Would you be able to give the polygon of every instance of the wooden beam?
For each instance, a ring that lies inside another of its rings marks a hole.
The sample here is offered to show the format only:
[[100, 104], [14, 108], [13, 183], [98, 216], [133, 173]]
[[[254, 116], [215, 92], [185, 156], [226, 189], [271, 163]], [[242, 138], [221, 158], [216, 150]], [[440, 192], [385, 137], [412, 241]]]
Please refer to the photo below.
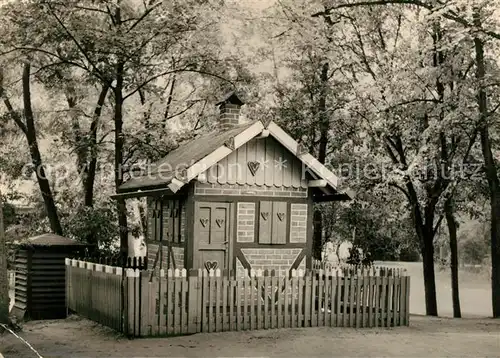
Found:
[[265, 129], [264, 129], [259, 136], [256, 137], [256, 139], [262, 139], [267, 138], [270, 134], [269, 130]]
[[263, 124], [259, 121], [257, 121], [252, 125], [248, 128], [239, 134], [234, 137], [235, 150], [236, 149], [237, 149], [243, 145], [263, 132], [264, 128]]
[[350, 196], [345, 193], [338, 193], [340, 194], [329, 195], [325, 195], [313, 196], [313, 201], [317, 203], [322, 202], [342, 201], [344, 201], [353, 200]]
[[174, 193], [168, 188], [159, 188], [161, 189], [142, 190], [120, 193], [112, 195], [110, 197], [115, 200], [119, 198], [121, 199], [136, 198], [150, 196], [170, 195], [174, 195]]
[[200, 183], [206, 183], [207, 181], [207, 179], [206, 172], [201, 172], [203, 173], [198, 174], [197, 179]]
[[319, 180], [309, 180], [308, 183], [308, 187], [313, 188], [322, 188], [326, 187], [328, 183], [327, 182], [326, 180], [321, 179]]
[[168, 186], [169, 189], [174, 193], [175, 193], [181, 189], [181, 188], [186, 184], [181, 181], [175, 178], [173, 178], [171, 182]]

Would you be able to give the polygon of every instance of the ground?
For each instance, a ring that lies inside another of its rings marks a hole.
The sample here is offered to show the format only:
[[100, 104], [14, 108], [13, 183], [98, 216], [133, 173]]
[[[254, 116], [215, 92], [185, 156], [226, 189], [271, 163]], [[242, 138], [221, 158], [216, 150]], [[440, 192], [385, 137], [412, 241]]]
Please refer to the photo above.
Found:
[[[178, 337], [128, 340], [112, 331], [87, 320], [81, 319], [73, 316], [65, 320], [32, 322], [25, 325], [22, 335], [43, 357], [219, 357], [227, 356], [237, 357], [317, 357], [322, 356], [335, 357], [378, 357], [383, 356], [404, 357], [417, 357], [500, 356], [500, 321], [491, 319], [465, 319], [459, 320], [418, 316], [411, 316], [411, 326], [385, 329], [310, 328], [200, 334]], [[22, 358], [36, 357], [36, 354], [20, 341], [12, 336], [4, 333], [0, 338], [0, 344], [5, 358], [24, 357]]]
[[[106, 328], [84, 319], [73, 316], [65, 320], [53, 321], [38, 321], [26, 323], [20, 335], [27, 341], [44, 357], [151, 357], [198, 357], [245, 356], [249, 357], [294, 356], [337, 356], [341, 357], [368, 356], [419, 357], [428, 356], [440, 357], [477, 356], [500, 357], [500, 320], [485, 318], [491, 316], [491, 290], [488, 275], [483, 273], [460, 272], [460, 295], [464, 319], [434, 318], [419, 316], [425, 312], [423, 277], [421, 263], [382, 263], [386, 265], [405, 266], [411, 278], [410, 310], [412, 314], [409, 327], [400, 327], [385, 329], [312, 328], [202, 334], [180, 337], [129, 340]], [[452, 316], [452, 310], [449, 271], [436, 270], [436, 279], [439, 316]], [[6, 358], [23, 357], [38, 357], [26, 345], [9, 333], [4, 333], [0, 338], [0, 351]]]

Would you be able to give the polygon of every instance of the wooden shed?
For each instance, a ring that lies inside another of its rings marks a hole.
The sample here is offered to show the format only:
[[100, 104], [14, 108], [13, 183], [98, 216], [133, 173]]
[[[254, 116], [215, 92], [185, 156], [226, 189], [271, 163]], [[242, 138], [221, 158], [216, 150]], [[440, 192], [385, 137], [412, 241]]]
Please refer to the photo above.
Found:
[[147, 238], [150, 267], [173, 268], [216, 268], [233, 270], [250, 269], [275, 269], [284, 275], [292, 269], [311, 268], [312, 239], [313, 233], [312, 211], [314, 202], [327, 201], [349, 200], [351, 195], [340, 189], [337, 177], [308, 152], [305, 146], [297, 142], [273, 121], [255, 120], [240, 124], [240, 109], [243, 103], [236, 93], [229, 93], [220, 103], [220, 123], [216, 131], [196, 137], [180, 146], [139, 176], [131, 178], [121, 186], [115, 198], [148, 197], [148, 233]]
[[20, 319], [26, 318], [31, 319], [53, 319], [66, 317], [65, 286], [65, 258], [86, 247], [73, 240], [53, 234], [45, 234], [30, 238], [19, 243], [15, 257], [15, 301], [12, 313]]

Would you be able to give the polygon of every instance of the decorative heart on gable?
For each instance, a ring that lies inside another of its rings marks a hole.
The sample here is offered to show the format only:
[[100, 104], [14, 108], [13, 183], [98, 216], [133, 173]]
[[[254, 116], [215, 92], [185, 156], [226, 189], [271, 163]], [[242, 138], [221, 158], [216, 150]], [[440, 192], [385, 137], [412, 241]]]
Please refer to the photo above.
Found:
[[267, 221], [269, 214], [268, 212], [261, 212], [261, 216], [263, 219], [263, 220]]
[[214, 260], [210, 260], [212, 261], [206, 261], [204, 265], [205, 265], [205, 267], [208, 271], [212, 270], [216, 270], [218, 267], [218, 262]]
[[277, 216], [280, 221], [283, 221], [284, 220], [285, 214], [283, 213], [277, 213]]
[[210, 220], [206, 218], [202, 218], [201, 217], [200, 222], [204, 228], [205, 227], [208, 225], [209, 221]]
[[260, 163], [257, 161], [249, 161], [247, 164], [250, 171], [253, 177], [254, 176], [258, 170], [260, 166]]
[[224, 219], [216, 219], [216, 224], [217, 224], [219, 228], [221, 228], [224, 222]]

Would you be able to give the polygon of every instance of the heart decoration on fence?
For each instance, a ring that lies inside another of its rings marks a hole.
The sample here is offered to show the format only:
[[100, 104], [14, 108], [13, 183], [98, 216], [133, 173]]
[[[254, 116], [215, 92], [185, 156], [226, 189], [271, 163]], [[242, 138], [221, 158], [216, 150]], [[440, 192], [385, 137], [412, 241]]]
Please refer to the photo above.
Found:
[[216, 270], [218, 267], [218, 262], [214, 260], [212, 261], [206, 261], [205, 263], [205, 267], [208, 271], [212, 270]]
[[258, 170], [260, 166], [260, 163], [257, 161], [249, 161], [247, 164], [250, 171], [253, 177], [254, 176]]
[[221, 228], [224, 222], [224, 219], [216, 219], [216, 224], [217, 224], [219, 228]]
[[268, 212], [261, 212], [261, 216], [263, 219], [263, 220], [267, 221], [269, 214]]
[[285, 216], [285, 214], [283, 213], [277, 213], [278, 219], [281, 221], [283, 221]]
[[202, 218], [201, 217], [200, 222], [204, 228], [205, 227], [208, 225], [209, 221], [207, 218]]

